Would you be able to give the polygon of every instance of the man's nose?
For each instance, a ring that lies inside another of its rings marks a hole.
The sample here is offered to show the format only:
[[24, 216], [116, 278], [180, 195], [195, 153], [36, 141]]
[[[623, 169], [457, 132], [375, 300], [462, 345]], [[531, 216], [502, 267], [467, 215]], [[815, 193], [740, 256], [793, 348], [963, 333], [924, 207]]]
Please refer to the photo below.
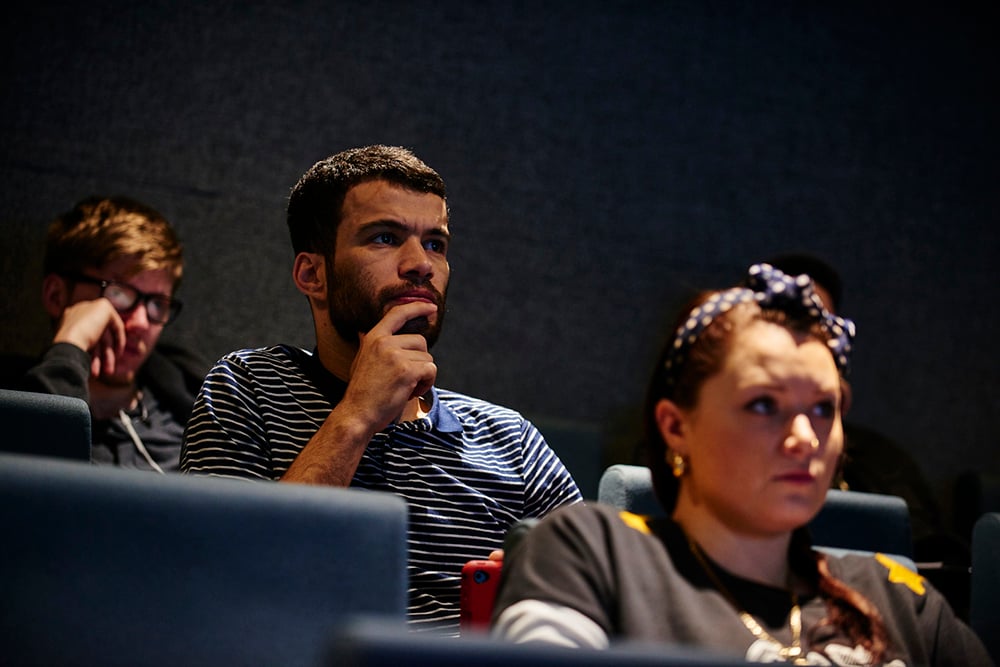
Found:
[[400, 277], [427, 279], [433, 275], [433, 265], [427, 250], [419, 239], [414, 238], [406, 241], [402, 246], [399, 267]]

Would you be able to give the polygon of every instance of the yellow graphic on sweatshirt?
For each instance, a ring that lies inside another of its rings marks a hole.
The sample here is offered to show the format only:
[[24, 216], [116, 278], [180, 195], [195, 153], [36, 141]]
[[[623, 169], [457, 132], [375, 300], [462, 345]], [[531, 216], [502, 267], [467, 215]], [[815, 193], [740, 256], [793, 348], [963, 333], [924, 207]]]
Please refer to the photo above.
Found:
[[926, 591], [923, 577], [906, 566], [881, 553], [875, 553], [876, 560], [888, 569], [888, 580], [892, 583], [900, 583], [905, 585], [918, 595], [924, 595]]
[[645, 534], [650, 534], [650, 530], [647, 524], [648, 517], [626, 511], [621, 511], [619, 514], [625, 524], [634, 529]]

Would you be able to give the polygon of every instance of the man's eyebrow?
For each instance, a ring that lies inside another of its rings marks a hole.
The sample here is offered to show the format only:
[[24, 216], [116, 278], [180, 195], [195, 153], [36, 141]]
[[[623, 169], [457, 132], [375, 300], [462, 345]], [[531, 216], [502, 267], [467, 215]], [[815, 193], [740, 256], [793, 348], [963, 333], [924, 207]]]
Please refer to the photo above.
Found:
[[427, 235], [439, 237], [447, 240], [451, 238], [450, 232], [444, 227], [439, 227], [427, 231]]
[[[391, 230], [403, 233], [409, 233], [413, 230], [413, 226], [394, 219], [383, 219], [381, 220], [375, 220], [363, 223], [358, 228], [359, 234], [364, 235], [376, 230]], [[446, 239], [450, 239], [450, 233], [444, 225], [424, 231], [424, 235], [436, 236]]]

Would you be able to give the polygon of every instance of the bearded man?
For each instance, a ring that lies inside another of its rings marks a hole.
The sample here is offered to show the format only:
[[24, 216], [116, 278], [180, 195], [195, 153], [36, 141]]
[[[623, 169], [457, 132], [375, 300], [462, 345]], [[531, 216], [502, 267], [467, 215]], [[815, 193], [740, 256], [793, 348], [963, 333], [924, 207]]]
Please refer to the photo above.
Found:
[[181, 469], [188, 473], [392, 491], [406, 499], [409, 510], [409, 620], [414, 629], [458, 634], [461, 567], [469, 560], [482, 559], [501, 547], [506, 531], [521, 519], [539, 517], [560, 506], [582, 500], [576, 483], [536, 428], [516, 411], [434, 386], [438, 369], [430, 352], [444, 321], [449, 275], [450, 236], [445, 184], [438, 174], [406, 149], [376, 145], [344, 151], [315, 164], [301, 177], [289, 196], [287, 220], [295, 257], [292, 274], [297, 287], [309, 300], [317, 342], [312, 352], [285, 345], [229, 353], [216, 364], [201, 388], [185, 437]]

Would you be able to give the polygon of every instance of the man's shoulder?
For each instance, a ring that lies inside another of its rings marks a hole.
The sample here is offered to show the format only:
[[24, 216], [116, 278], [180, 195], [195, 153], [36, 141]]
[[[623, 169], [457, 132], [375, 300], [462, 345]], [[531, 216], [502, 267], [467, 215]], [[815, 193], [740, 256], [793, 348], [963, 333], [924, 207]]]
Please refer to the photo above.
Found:
[[266, 347], [236, 349], [224, 355], [218, 363], [223, 364], [233, 363], [254, 368], [301, 369], [303, 363], [311, 358], [311, 353], [301, 348], [284, 344], [278, 344]]
[[485, 417], [492, 417], [522, 421], [526, 421], [523, 415], [515, 410], [489, 401], [451, 390], [435, 388], [436, 394], [441, 403], [458, 416]]
[[563, 534], [567, 531], [578, 533], [604, 543], [610, 542], [643, 544], [655, 539], [648, 517], [630, 513], [599, 502], [582, 501], [565, 504], [555, 509], [539, 521], [538, 525], [543, 527], [543, 531], [551, 531], [557, 534]]
[[0, 384], [5, 388], [10, 389], [48, 393], [65, 393], [69, 391], [70, 395], [77, 395], [76, 389], [84, 390], [89, 372], [91, 360], [89, 354], [75, 345], [68, 343], [57, 343], [51, 345], [40, 355], [29, 355], [21, 353], [12, 353], [0, 355]]
[[304, 350], [287, 345], [276, 345], [267, 347], [235, 349], [225, 354], [215, 362], [205, 378], [209, 382], [222, 382], [228, 385], [249, 383], [254, 384], [261, 382], [278, 381], [284, 383], [305, 381], [304, 362], [311, 356]]
[[39, 362], [39, 356], [20, 353], [0, 353], [0, 387], [8, 389], [16, 389], [20, 388], [25, 375], [33, 366]]

